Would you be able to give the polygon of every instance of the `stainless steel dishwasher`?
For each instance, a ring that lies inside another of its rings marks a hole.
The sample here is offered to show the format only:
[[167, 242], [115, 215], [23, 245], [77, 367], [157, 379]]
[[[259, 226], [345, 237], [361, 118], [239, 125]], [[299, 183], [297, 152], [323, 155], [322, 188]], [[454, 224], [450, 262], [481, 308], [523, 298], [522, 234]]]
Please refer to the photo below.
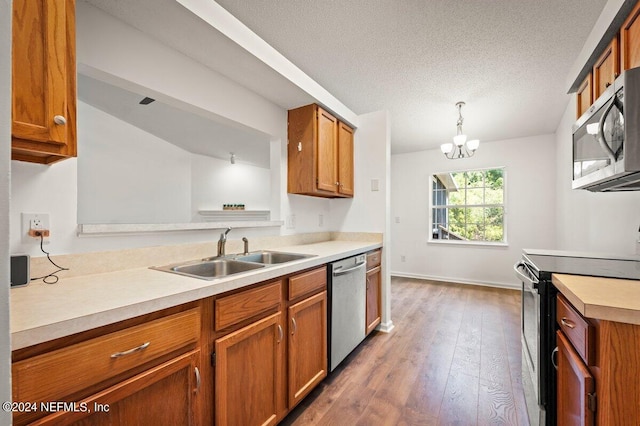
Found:
[[328, 345], [330, 364], [329, 371], [333, 371], [349, 353], [365, 339], [366, 289], [366, 255], [362, 254], [329, 264], [328, 274], [329, 290], [329, 340]]

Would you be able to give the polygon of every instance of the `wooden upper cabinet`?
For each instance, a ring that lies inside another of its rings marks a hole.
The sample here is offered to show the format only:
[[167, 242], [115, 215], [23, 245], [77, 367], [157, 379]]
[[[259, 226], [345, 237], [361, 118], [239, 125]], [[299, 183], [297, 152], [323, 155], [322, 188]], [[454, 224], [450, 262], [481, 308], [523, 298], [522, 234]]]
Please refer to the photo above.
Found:
[[318, 107], [317, 110], [317, 145], [316, 149], [317, 155], [316, 161], [317, 175], [317, 189], [332, 192], [336, 192], [337, 178], [337, 165], [338, 161], [337, 134], [338, 123], [337, 119], [327, 112]]
[[615, 79], [620, 73], [620, 67], [618, 47], [618, 37], [616, 35], [610, 44], [598, 59], [593, 68], [593, 100], [595, 101], [606, 89], [608, 87], [614, 83]]
[[348, 196], [353, 196], [354, 192], [354, 160], [353, 129], [340, 121], [338, 128], [338, 155], [339, 159], [338, 164], [338, 192], [343, 195]]
[[76, 157], [76, 76], [75, 53], [75, 0], [13, 0], [12, 75], [12, 159], [47, 164], [69, 157]]
[[621, 55], [621, 67], [623, 71], [640, 66], [640, 20], [637, 19], [640, 15], [640, 1], [628, 16], [620, 29]]
[[288, 193], [334, 198], [339, 197], [353, 197], [353, 168], [353, 129], [340, 121], [330, 113], [317, 105], [313, 104], [288, 111]]
[[576, 102], [577, 106], [577, 114], [576, 118], [581, 117], [589, 108], [593, 103], [593, 74], [590, 72], [583, 82], [579, 87], [577, 91], [577, 98]]

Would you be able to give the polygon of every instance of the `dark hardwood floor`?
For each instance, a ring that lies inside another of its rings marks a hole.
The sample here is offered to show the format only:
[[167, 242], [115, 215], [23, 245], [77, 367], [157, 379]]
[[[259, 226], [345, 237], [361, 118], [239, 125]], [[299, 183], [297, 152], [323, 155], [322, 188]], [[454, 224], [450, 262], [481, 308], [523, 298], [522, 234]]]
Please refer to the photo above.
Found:
[[528, 425], [521, 378], [520, 295], [518, 291], [413, 279], [391, 278], [393, 332], [389, 333], [374, 332], [281, 423], [288, 425]]

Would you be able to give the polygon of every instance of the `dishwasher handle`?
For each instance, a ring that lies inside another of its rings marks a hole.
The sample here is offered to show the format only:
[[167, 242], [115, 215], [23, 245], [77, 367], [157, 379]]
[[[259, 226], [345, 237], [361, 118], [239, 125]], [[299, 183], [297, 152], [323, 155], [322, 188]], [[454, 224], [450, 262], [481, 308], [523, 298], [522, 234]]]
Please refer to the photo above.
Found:
[[340, 267], [336, 268], [333, 272], [333, 276], [338, 276], [350, 273], [356, 270], [362, 268], [365, 264], [366, 266], [366, 260], [359, 263], [358, 263], [354, 266], [346, 269], [342, 269], [342, 267]]

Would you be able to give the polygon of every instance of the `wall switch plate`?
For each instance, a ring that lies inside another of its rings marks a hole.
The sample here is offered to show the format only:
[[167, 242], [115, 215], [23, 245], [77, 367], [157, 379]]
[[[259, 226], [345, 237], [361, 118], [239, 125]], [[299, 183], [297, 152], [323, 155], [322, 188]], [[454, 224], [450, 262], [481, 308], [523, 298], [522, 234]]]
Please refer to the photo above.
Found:
[[291, 214], [286, 217], [286, 228], [289, 229], [295, 229], [295, 214]]
[[371, 191], [379, 191], [379, 179], [371, 179]]
[[38, 243], [40, 242], [41, 237], [37, 235], [35, 231], [42, 231], [44, 238], [44, 243], [48, 245], [50, 229], [49, 213], [21, 213], [22, 231], [22, 242], [27, 244]]

